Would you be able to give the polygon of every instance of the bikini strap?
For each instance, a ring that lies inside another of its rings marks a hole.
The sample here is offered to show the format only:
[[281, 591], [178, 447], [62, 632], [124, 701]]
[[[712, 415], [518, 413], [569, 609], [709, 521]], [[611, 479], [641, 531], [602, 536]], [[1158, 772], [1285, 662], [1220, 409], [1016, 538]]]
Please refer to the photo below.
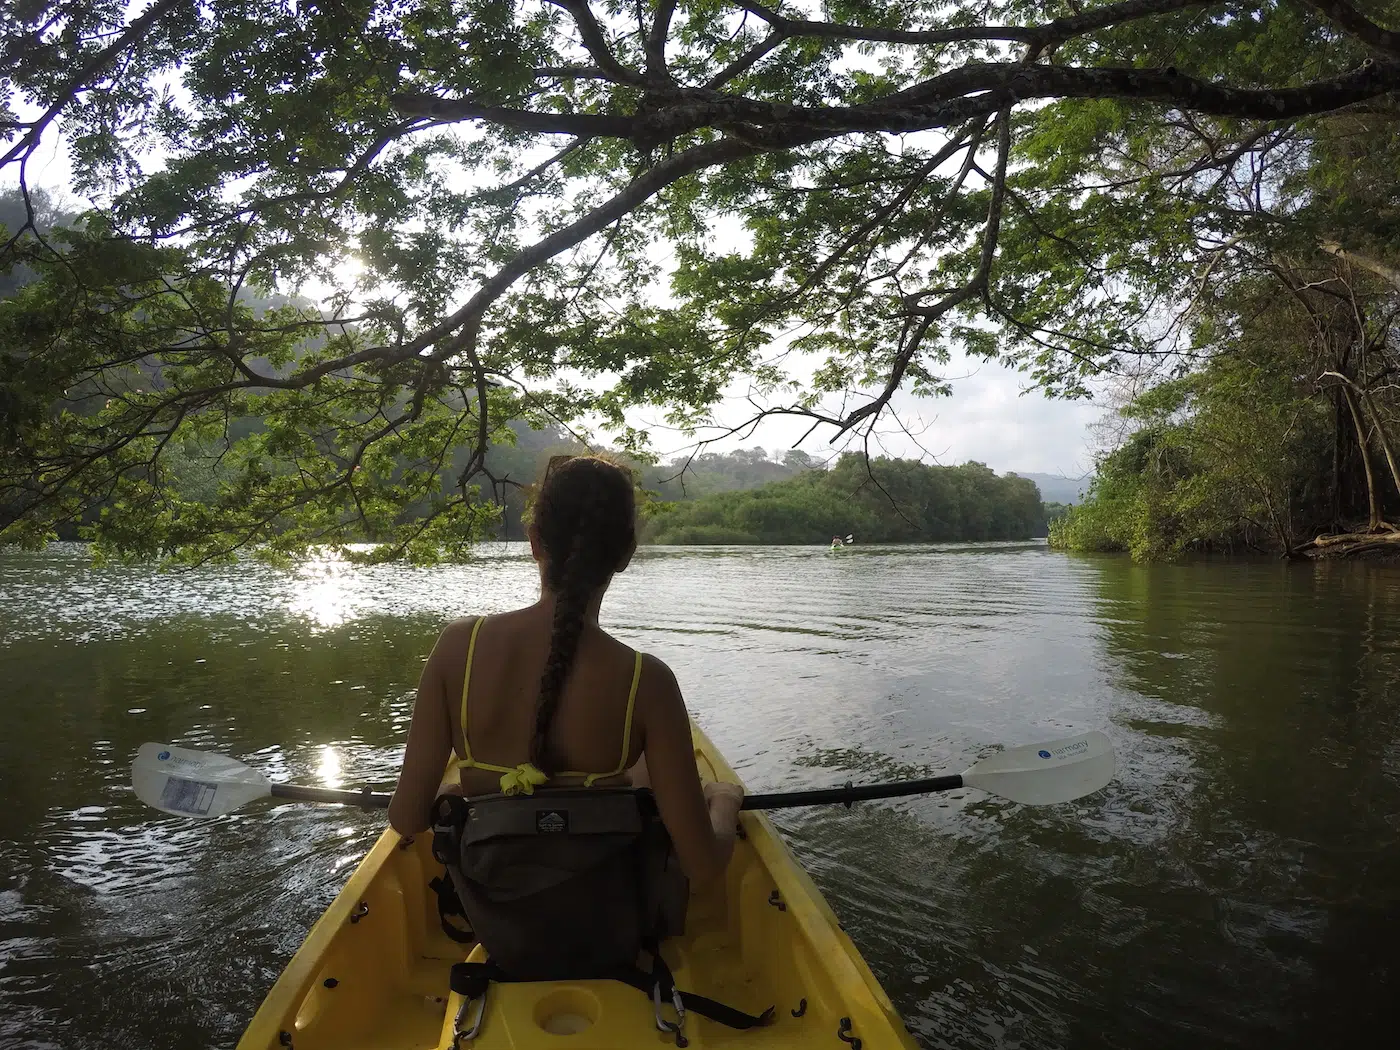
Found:
[[482, 616], [476, 620], [471, 632], [465, 666], [461, 702], [461, 717], [463, 756], [456, 764], [456, 769], [475, 768], [502, 774], [500, 783], [502, 793], [509, 795], [520, 793], [532, 794], [535, 787], [547, 782], [548, 776], [528, 762], [512, 767], [502, 766], [476, 760], [471, 753], [468, 732], [468, 696], [476, 642], [479, 630], [486, 617]]
[[583, 787], [590, 787], [598, 780], [620, 775], [626, 769], [630, 755], [630, 741], [636, 696], [641, 675], [642, 665], [642, 655], [639, 651], [634, 654], [634, 666], [625, 715], [621, 752], [618, 766], [609, 771], [589, 774], [585, 777]]
[[459, 768], [477, 766], [470, 749], [468, 729], [468, 696], [476, 642], [480, 628], [486, 617], [481, 615], [475, 622], [471, 631], [464, 671], [464, 677], [461, 696], [460, 721], [463, 745], [462, 758], [458, 764]]

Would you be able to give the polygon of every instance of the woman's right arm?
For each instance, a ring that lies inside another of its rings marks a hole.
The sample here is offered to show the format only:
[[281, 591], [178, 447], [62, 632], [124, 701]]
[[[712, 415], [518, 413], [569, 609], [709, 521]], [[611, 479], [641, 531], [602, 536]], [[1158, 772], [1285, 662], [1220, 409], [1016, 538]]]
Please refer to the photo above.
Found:
[[682, 868], [693, 883], [704, 883], [722, 874], [733, 853], [738, 813], [744, 791], [736, 784], [706, 784], [702, 790], [694, 752], [689, 717], [675, 676], [663, 662], [645, 656], [648, 671], [643, 716], [645, 777], [649, 780], [661, 815]]
[[463, 629], [451, 623], [441, 634], [422, 671], [398, 783], [391, 799], [388, 815], [390, 824], [402, 835], [413, 836], [431, 827], [431, 809], [453, 748], [451, 723], [447, 707], [445, 679], [448, 665], [460, 649], [452, 637]]

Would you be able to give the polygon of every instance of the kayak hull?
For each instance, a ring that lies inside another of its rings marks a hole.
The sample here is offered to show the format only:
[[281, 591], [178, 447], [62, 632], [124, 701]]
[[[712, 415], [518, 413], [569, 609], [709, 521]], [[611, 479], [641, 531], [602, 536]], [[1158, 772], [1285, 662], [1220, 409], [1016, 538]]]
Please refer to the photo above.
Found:
[[[864, 1050], [916, 1046], [888, 998], [812, 882], [762, 813], [740, 814], [742, 837], [724, 878], [692, 892], [685, 936], [667, 941], [661, 950], [680, 987], [755, 1014], [774, 1007], [772, 1025], [740, 1032], [691, 1014], [683, 1030], [690, 1047], [764, 1050], [822, 1045], [842, 1048], [858, 1038]], [[239, 1050], [450, 1050], [461, 999], [448, 989], [448, 968], [469, 953], [442, 933], [428, 880], [443, 873], [430, 854], [428, 834], [407, 843], [388, 828], [314, 927], [253, 1018], [238, 1046]], [[461, 1050], [614, 1050], [619, 1047], [675, 1045], [675, 1037], [657, 1031], [651, 999], [618, 981], [599, 980], [490, 985], [478, 1037], [460, 1044]], [[738, 780], [705, 735], [693, 727], [697, 760], [704, 779]], [[469, 957], [485, 959], [478, 945]]]

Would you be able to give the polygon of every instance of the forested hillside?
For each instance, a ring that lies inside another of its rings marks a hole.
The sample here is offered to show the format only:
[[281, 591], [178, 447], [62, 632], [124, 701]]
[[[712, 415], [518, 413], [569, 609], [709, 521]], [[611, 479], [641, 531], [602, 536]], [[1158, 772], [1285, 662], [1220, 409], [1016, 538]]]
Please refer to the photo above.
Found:
[[[823, 467], [823, 462], [800, 450], [775, 451], [772, 456], [761, 446], [722, 453], [711, 452], [673, 457], [658, 463], [647, 463], [620, 453], [611, 453], [632, 467], [648, 504], [686, 501], [723, 492], [746, 490], [795, 477], [802, 471]], [[514, 441], [492, 444], [485, 464], [492, 475], [503, 480], [492, 497], [502, 506], [498, 534], [505, 539], [523, 539], [522, 515], [530, 486], [540, 479], [551, 455], [587, 453], [587, 447], [559, 426], [551, 425], [536, 428], [517, 420], [509, 426]], [[443, 471], [447, 482], [462, 470], [472, 450], [461, 448]]]
[[914, 461], [881, 457], [868, 462], [858, 454], [846, 454], [829, 470], [809, 470], [791, 479], [752, 490], [724, 492], [682, 504], [649, 520], [646, 536], [653, 542], [668, 544], [738, 543], [813, 544], [826, 542], [836, 535], [855, 535], [858, 542], [896, 542], [1023, 539], [1045, 534], [1045, 516], [1036, 484], [1011, 474], [999, 477], [983, 464], [970, 463], [955, 467], [930, 466]]

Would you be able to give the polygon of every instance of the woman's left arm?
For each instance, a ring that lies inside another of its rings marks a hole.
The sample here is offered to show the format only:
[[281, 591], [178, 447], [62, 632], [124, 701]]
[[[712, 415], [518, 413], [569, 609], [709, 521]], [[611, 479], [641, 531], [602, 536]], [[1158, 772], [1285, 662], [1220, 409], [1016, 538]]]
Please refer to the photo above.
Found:
[[450, 721], [446, 705], [445, 688], [441, 670], [443, 650], [451, 648], [445, 644], [449, 631], [445, 630], [430, 655], [421, 674], [404, 757], [397, 786], [391, 801], [388, 813], [390, 824], [402, 835], [409, 836], [421, 833], [431, 825], [431, 812], [452, 747]]

